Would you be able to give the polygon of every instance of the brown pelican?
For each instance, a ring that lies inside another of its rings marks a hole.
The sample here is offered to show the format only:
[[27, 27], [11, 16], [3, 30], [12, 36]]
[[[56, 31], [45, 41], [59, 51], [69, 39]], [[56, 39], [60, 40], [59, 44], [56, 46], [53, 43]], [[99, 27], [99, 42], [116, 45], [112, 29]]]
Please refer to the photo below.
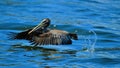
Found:
[[64, 31], [55, 29], [49, 29], [48, 27], [50, 24], [50, 19], [46, 18], [47, 19], [43, 19], [40, 24], [35, 27], [31, 29], [29, 29], [25, 31], [18, 33], [12, 37], [15, 39], [24, 39], [28, 40], [33, 44], [36, 46], [39, 45], [63, 45], [72, 44], [72, 40], [71, 39], [77, 40], [78, 39], [77, 34], [66, 32], [68, 31]]

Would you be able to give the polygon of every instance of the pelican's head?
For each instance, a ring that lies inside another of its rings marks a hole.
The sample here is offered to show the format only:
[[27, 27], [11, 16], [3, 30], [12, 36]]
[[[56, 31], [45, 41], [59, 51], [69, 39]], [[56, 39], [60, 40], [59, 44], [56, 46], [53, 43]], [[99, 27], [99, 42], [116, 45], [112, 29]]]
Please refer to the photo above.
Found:
[[50, 24], [50, 19], [48, 18], [46, 18], [42, 20], [40, 24], [39, 24], [30, 31], [27, 33], [29, 34], [35, 31], [39, 30], [43, 30], [47, 28]]

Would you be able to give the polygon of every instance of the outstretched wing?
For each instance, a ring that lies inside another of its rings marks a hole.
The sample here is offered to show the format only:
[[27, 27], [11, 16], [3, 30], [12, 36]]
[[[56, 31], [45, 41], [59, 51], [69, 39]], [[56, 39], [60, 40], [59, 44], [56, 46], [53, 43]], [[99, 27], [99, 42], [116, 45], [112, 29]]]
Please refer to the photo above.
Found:
[[32, 36], [33, 35], [28, 35], [28, 32], [32, 29], [29, 29], [22, 32], [18, 33], [11, 33], [9, 34], [12, 40], [13, 39], [22, 39], [31, 40]]
[[33, 45], [34, 44], [36, 45], [34, 46], [41, 45], [60, 45], [71, 44], [72, 42], [70, 36], [67, 34], [55, 34], [51, 33], [47, 32], [49, 33], [40, 34], [39, 36], [34, 36], [31, 41]]
[[32, 40], [32, 37], [35, 36], [39, 35], [40, 34], [40, 30], [38, 34], [38, 32], [34, 32], [30, 34], [28, 34], [30, 30], [31, 31], [33, 29], [29, 29], [22, 32], [18, 33], [12, 33], [8, 34], [11, 36], [11, 39], [21, 39]]

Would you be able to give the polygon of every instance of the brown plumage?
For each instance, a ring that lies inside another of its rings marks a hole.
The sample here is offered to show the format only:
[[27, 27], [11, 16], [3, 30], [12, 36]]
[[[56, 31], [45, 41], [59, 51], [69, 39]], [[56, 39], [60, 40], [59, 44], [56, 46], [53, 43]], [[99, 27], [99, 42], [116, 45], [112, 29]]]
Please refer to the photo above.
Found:
[[77, 39], [77, 34], [70, 33], [66, 31], [59, 30], [55, 29], [52, 30], [47, 27], [50, 25], [50, 19], [47, 18], [43, 20], [39, 25], [32, 29], [29, 29], [25, 31], [18, 33], [12, 38], [17, 39], [25, 39], [31, 41], [31, 43], [35, 45], [35, 46], [40, 45], [63, 45], [72, 44], [72, 40], [71, 39], [77, 40], [78, 38]]

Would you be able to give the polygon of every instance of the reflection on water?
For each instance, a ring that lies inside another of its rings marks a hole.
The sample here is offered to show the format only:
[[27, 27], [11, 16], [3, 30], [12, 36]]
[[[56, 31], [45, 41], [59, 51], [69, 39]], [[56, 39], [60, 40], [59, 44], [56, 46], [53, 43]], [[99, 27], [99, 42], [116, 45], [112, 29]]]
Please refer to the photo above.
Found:
[[[5, 68], [9, 67], [12, 68], [16, 67], [21, 68], [25, 67], [32, 68], [42, 68], [46, 67], [51, 68], [57, 68], [61, 67], [72, 68], [119, 68], [120, 66], [120, 58], [119, 60], [120, 55], [119, 50], [120, 52], [120, 22], [119, 24], [120, 18], [120, 12], [119, 5], [120, 1], [118, 0], [79, 0], [73, 1], [75, 0], [69, 1], [62, 0], [58, 1], [40, 0], [24, 0], [26, 1], [18, 0], [1, 0], [0, 3], [0, 55], [0, 67], [2, 68], [6, 67]], [[52, 21], [52, 25], [49, 27], [52, 29], [56, 29], [65, 30], [70, 32], [77, 33], [79, 37], [78, 41], [73, 40], [73, 44], [72, 45], [68, 45], [62, 46], [63, 45], [57, 46], [52, 46], [52, 45], [37, 47], [31, 47], [34, 45], [31, 45], [28, 41], [24, 40], [10, 40], [9, 37], [10, 37], [9, 33], [13, 32], [17, 33], [32, 27], [36, 26], [43, 18], [50, 18]]]

